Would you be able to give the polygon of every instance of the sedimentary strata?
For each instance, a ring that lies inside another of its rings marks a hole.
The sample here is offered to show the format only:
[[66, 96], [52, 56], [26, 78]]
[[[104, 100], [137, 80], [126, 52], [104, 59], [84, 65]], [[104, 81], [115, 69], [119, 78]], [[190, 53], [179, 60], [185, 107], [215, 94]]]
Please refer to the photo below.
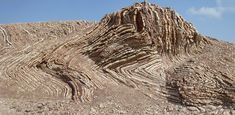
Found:
[[[215, 109], [210, 109], [211, 106], [218, 109], [222, 112], [227, 111], [230, 113], [234, 112], [235, 94], [235, 69], [234, 65], [235, 59], [235, 45], [217, 41], [204, 36], [197, 32], [193, 25], [185, 20], [173, 10], [169, 8], [162, 8], [156, 4], [143, 3], [138, 3], [114, 13], [108, 14], [98, 23], [81, 21], [21, 24], [9, 25], [0, 25], [0, 30], [1, 34], [0, 39], [0, 96], [4, 97], [20, 99], [49, 99], [70, 100], [81, 105], [88, 103], [95, 103], [99, 100], [105, 99], [102, 95], [110, 94], [113, 100], [120, 99], [114, 96], [120, 90], [125, 96], [119, 100], [128, 100], [128, 94], [124, 91], [129, 91], [147, 100], [151, 100], [156, 101], [156, 108], [159, 108], [158, 113], [168, 113], [160, 110], [170, 109], [172, 113], [177, 113], [186, 114], [190, 112], [195, 113], [209, 113]], [[101, 91], [106, 93], [100, 94]]]

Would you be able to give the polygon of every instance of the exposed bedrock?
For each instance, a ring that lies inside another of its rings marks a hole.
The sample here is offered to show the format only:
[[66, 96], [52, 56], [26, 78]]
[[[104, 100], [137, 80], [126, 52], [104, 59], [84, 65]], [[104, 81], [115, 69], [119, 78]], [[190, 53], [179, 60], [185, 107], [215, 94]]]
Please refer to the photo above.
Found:
[[107, 15], [102, 19], [98, 26], [93, 32], [90, 38], [88, 39], [89, 45], [88, 53], [92, 59], [93, 59], [99, 64], [108, 65], [104, 63], [110, 63], [110, 61], [120, 60], [123, 57], [130, 57], [130, 55], [136, 55], [142, 53], [142, 55], [148, 54], [152, 52], [156, 52], [160, 55], [167, 55], [171, 57], [185, 53], [189, 53], [194, 51], [197, 47], [204, 46], [201, 44], [206, 44], [210, 42], [204, 37], [198, 33], [191, 23], [187, 22], [173, 10], [168, 8], [162, 8], [156, 5], [151, 4], [147, 3], [138, 3], [133, 6], [127, 8], [123, 8], [121, 11]]
[[[104, 17], [96, 28], [88, 37], [88, 45], [85, 49], [85, 54], [89, 55], [90, 58], [106, 72], [123, 84], [127, 85], [127, 86], [139, 89], [151, 97], [155, 98], [166, 97], [172, 102], [180, 103], [186, 105], [195, 105], [193, 106], [210, 104], [230, 106], [234, 104], [234, 78], [231, 76], [224, 81], [224, 77], [217, 72], [212, 75], [209, 74], [205, 71], [216, 71], [214, 70], [208, 70], [205, 68], [197, 74], [193, 74], [189, 72], [182, 75], [180, 73], [168, 74], [166, 76], [166, 71], [170, 71], [173, 66], [179, 66], [190, 58], [192, 58], [196, 55], [202, 55], [205, 46], [209, 46], [213, 43], [209, 39], [199, 34], [192, 24], [187, 22], [173, 10], [169, 8], [162, 8], [156, 5], [145, 3], [138, 3], [133, 6], [127, 8], [123, 8], [122, 10], [115, 13], [109, 14]], [[209, 80], [211, 83], [204, 82], [204, 80]], [[192, 69], [191, 71], [197, 72], [197, 69]], [[216, 86], [212, 88], [212, 82]], [[184, 71], [184, 67], [180, 70]], [[218, 81], [218, 79], [223, 80], [223, 81]], [[198, 84], [201, 87], [197, 87]]]
[[192, 24], [186, 21], [172, 9], [168, 8], [161, 8], [160, 6], [143, 2], [145, 3], [137, 3], [131, 7], [124, 8], [117, 12], [106, 15], [99, 23], [81, 22], [47, 23], [8, 25], [0, 25], [0, 64], [0, 95], [3, 89], [9, 89], [10, 93], [15, 94], [16, 98], [36, 98], [40, 97], [49, 98], [74, 100], [76, 102], [91, 102], [94, 98], [95, 92], [111, 90], [113, 86], [118, 86], [112, 89], [127, 88], [147, 96], [151, 99], [177, 107], [183, 105], [184, 107], [193, 106], [206, 106], [206, 105], [230, 107], [234, 109], [235, 97], [235, 70], [234, 64], [235, 54], [230, 52], [235, 51], [234, 45], [213, 40], [198, 33]]

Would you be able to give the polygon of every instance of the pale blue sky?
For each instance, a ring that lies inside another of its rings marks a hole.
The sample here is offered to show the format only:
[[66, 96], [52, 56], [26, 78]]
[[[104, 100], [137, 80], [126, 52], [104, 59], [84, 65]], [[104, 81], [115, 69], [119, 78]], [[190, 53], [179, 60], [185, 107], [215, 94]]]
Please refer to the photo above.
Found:
[[[142, 1], [144, 0], [80, 0], [0, 0], [0, 24], [31, 22], [58, 21], [63, 20], [94, 20], [99, 21], [106, 13], [110, 13], [118, 10], [124, 7], [132, 5], [135, 2]], [[166, 6], [171, 7], [174, 9], [188, 21], [193, 23], [196, 27], [200, 33], [217, 38], [222, 40], [229, 41], [235, 43], [235, 0], [148, 0], [149, 2], [157, 4], [166, 7]]]

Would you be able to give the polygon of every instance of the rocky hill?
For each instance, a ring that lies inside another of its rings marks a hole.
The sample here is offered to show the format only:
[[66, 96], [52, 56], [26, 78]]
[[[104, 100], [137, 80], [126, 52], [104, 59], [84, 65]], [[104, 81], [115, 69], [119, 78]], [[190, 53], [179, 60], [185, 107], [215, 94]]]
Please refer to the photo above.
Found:
[[157, 5], [144, 2], [142, 3], [137, 3], [112, 14], [108, 14], [98, 23], [82, 21], [35, 23], [0, 25], [0, 113], [5, 114], [40, 114], [44, 113], [55, 114], [160, 114], [222, 114], [231, 115], [235, 114], [235, 45], [227, 42], [219, 41], [215, 39], [201, 35], [197, 31], [192, 24], [186, 21], [172, 9], [168, 8], [163, 8]]

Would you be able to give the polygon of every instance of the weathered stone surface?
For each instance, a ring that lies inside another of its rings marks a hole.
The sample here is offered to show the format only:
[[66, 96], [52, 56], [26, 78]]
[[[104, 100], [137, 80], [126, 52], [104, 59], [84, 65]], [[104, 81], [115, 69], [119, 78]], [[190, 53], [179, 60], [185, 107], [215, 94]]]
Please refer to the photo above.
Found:
[[217, 41], [204, 36], [197, 32], [193, 25], [185, 20], [173, 10], [169, 8], [162, 8], [156, 4], [142, 3], [138, 3], [114, 13], [106, 15], [99, 23], [95, 23], [82, 21], [20, 24], [6, 25], [0, 25], [0, 113], [7, 114], [15, 114], [13, 112], [37, 114], [66, 114], [70, 113], [74, 114], [78, 113], [83, 114], [190, 114], [231, 114], [235, 108], [235, 65], [235, 45], [229, 43]]

